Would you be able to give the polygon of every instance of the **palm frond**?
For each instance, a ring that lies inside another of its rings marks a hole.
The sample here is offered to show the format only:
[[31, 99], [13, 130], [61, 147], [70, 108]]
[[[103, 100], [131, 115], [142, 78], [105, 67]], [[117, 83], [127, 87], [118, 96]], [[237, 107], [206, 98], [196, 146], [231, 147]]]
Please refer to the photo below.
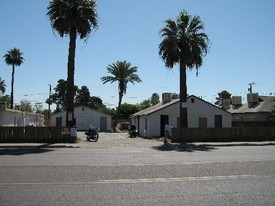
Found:
[[110, 64], [107, 67], [107, 72], [112, 75], [110, 76], [105, 76], [101, 78], [101, 80], [103, 83], [104, 84], [108, 82], [112, 83], [116, 81], [118, 82], [118, 87], [119, 93], [124, 94], [126, 93], [128, 81], [129, 82], [133, 84], [136, 82], [140, 83], [142, 81], [136, 73], [138, 69], [136, 66], [132, 66], [131, 63], [124, 61], [117, 61], [117, 62]]
[[12, 48], [14, 49], [11, 49], [3, 56], [5, 59], [6, 64], [11, 65], [19, 66], [24, 62], [23, 53], [19, 50], [21, 49], [16, 48]]
[[181, 62], [185, 64], [191, 70], [194, 66], [197, 70], [202, 64], [202, 57], [206, 55], [208, 51], [209, 40], [206, 34], [202, 32], [204, 29], [204, 25], [199, 16], [192, 17], [188, 12], [182, 11], [176, 20], [176, 21], [169, 19], [165, 21], [165, 27], [160, 30], [160, 34], [163, 39], [159, 45], [159, 54], [165, 63], [165, 66], [169, 68], [173, 68], [175, 64]]
[[96, 10], [96, 2], [93, 0], [52, 0], [49, 5], [47, 15], [50, 20], [52, 28], [58, 32], [61, 37], [69, 34], [73, 27], [79, 35], [81, 39], [89, 37], [92, 28], [96, 29], [98, 26], [98, 22], [97, 18], [98, 18]]

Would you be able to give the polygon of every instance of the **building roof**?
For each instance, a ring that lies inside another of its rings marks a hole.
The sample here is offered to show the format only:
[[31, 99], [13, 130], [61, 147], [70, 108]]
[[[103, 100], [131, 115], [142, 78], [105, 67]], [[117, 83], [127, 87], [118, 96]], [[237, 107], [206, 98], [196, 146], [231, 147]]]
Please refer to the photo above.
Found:
[[27, 115], [30, 115], [39, 117], [43, 117], [43, 115], [41, 114], [29, 112], [18, 110], [6, 108], [4, 110], [0, 110], [0, 112], [4, 112], [15, 113]]
[[247, 103], [237, 106], [230, 105], [230, 107], [227, 111], [233, 114], [240, 113], [270, 113], [275, 106], [275, 100], [274, 102], [275, 97], [273, 96], [259, 96], [259, 103], [256, 104], [250, 107], [249, 108], [249, 104]]
[[[158, 111], [165, 108], [177, 103], [181, 100], [179, 99], [173, 99], [169, 102], [164, 104], [162, 102], [157, 104], [153, 106], [136, 113], [131, 116], [141, 116], [148, 115], [150, 114]], [[221, 108], [214, 105], [204, 100], [193, 95], [191, 95], [187, 97], [188, 99], [191, 98], [196, 98], [204, 102], [205, 103], [210, 105], [225, 112], [225, 113], [229, 113], [228, 111], [224, 110], [221, 109]]]
[[164, 104], [162, 102], [152, 106], [143, 110], [133, 114], [132, 116], [137, 116], [148, 115], [155, 112], [165, 108], [174, 104], [180, 101], [179, 99], [172, 99], [171, 101]]
[[[102, 114], [106, 116], [110, 116], [111, 118], [111, 115], [105, 113], [97, 110], [95, 109], [93, 109], [87, 106], [85, 106], [79, 105], [81, 106], [76, 106], [74, 107], [74, 111], [78, 109], [79, 108], [85, 108], [85, 110], [89, 110], [94, 112]], [[66, 112], [66, 110], [62, 110], [64, 111], [61, 111], [57, 113], [51, 114], [51, 118], [53, 116], [57, 116], [61, 114], [65, 114]]]

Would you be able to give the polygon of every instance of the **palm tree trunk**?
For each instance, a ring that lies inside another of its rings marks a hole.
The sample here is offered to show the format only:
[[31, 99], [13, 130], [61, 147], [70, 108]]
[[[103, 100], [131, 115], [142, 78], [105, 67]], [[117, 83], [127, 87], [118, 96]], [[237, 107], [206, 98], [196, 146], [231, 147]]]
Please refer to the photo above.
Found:
[[12, 65], [12, 72], [11, 87], [11, 100], [10, 104], [11, 102], [10, 108], [13, 109], [14, 99], [14, 79], [15, 67], [13, 63]]
[[188, 121], [187, 104], [187, 90], [186, 73], [186, 64], [183, 63], [183, 61], [180, 61], [180, 128], [188, 128]]
[[68, 127], [72, 127], [75, 125], [74, 114], [74, 79], [75, 63], [75, 59], [76, 39], [76, 32], [75, 28], [72, 28], [70, 32], [69, 52], [68, 56], [67, 75], [67, 88], [66, 101], [67, 99], [66, 106], [66, 126]]
[[119, 94], [119, 100], [116, 114], [115, 121], [113, 125], [113, 131], [115, 132], [116, 131], [116, 127], [119, 119], [120, 113], [121, 104], [123, 95], [123, 92], [120, 91]]

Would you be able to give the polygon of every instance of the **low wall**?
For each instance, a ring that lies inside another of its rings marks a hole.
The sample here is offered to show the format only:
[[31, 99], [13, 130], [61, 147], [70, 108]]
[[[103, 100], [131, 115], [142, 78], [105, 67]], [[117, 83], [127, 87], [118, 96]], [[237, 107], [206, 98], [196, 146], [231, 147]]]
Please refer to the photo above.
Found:
[[247, 141], [275, 141], [275, 127], [261, 127], [251, 128], [246, 127], [242, 128], [179, 128], [181, 129], [173, 128], [172, 131], [172, 142], [209, 142], [213, 141], [214, 142]]
[[25, 127], [0, 127], [0, 143], [68, 143], [75, 142], [76, 138], [77, 137], [70, 137], [70, 135], [64, 135], [62, 132], [62, 128], [52, 127], [32, 127], [29, 126]]

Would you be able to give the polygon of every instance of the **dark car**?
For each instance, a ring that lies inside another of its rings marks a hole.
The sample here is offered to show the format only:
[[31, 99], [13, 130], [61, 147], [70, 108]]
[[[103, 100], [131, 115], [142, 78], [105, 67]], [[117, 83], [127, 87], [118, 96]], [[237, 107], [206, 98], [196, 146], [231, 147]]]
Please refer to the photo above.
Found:
[[118, 124], [118, 128], [121, 130], [128, 130], [128, 128], [130, 124], [129, 122], [121, 122]]

